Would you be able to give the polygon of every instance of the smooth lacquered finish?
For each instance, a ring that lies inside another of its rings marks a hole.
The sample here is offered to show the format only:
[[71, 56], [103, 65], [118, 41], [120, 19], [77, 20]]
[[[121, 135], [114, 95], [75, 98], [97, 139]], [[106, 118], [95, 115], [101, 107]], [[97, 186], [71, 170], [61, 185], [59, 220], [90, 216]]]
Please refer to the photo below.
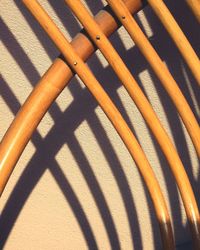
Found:
[[167, 68], [140, 28], [134, 19], [129, 11], [124, 4], [122, 0], [107, 0], [107, 1], [113, 9], [115, 13], [126, 29], [135, 43], [139, 48], [149, 63], [159, 79], [162, 84], [171, 98], [181, 117], [193, 142], [194, 146], [199, 157], [200, 157], [200, 128], [198, 123], [191, 109], [176, 82]]
[[[67, 85], [74, 74], [62, 58], [57, 58], [52, 65], [44, 75], [21, 108], [2, 140], [0, 146], [0, 195], [1, 195], [10, 176], [18, 160], [31, 136], [49, 107], [61, 92], [63, 88]], [[83, 60], [87, 60], [95, 50], [94, 45], [83, 33], [78, 33], [71, 43], [71, 44], [78, 54]], [[119, 25], [110, 13], [106, 10], [101, 10], [96, 16], [95, 20], [99, 25], [106, 36], [110, 35], [116, 30]], [[140, 0], [125, 0], [124, 2], [132, 14], [142, 8], [142, 4]], [[47, 94], [50, 90], [50, 94]]]
[[[23, 1], [38, 21], [48, 34], [65, 57], [68, 63], [79, 76], [85, 84], [96, 99], [106, 114], [121, 137], [124, 142], [137, 165], [147, 186], [151, 196], [156, 212], [157, 217], [162, 226], [164, 232], [164, 229], [170, 239], [173, 239], [172, 230], [169, 217], [164, 199], [160, 189], [159, 185], [149, 164], [147, 159], [144, 154], [140, 146], [121, 115], [99, 83], [93, 75], [89, 69], [75, 52], [72, 47], [55, 25], [50, 18], [36, 1], [23, 0]], [[94, 39], [101, 40], [101, 38], [97, 35]], [[76, 63], [74, 66], [74, 61]]]
[[[186, 173], [182, 163], [172, 143], [156, 115], [147, 99], [144, 95], [139, 86], [121, 59], [111, 44], [105, 36], [101, 31], [99, 27], [94, 20], [82, 3], [78, 0], [64, 0], [78, 18], [87, 31], [90, 36], [101, 51], [109, 63], [112, 67], [134, 101], [147, 123], [151, 129], [162, 149], [170, 165], [173, 174], [175, 178], [180, 191], [188, 218], [191, 223], [192, 232], [197, 242], [198, 242], [200, 234], [199, 227], [199, 213], [197, 205], [193, 191]], [[122, 20], [126, 20], [126, 13], [121, 14]], [[109, 1], [107, 2], [118, 3], [118, 7], [120, 2], [116, 1]]]
[[[7, 132], [0, 145], [0, 192], [1, 194], [11, 173], [18, 159], [23, 151], [33, 132], [51, 104], [67, 84], [74, 74], [64, 61], [64, 60], [58, 57], [33, 91], [17, 115], [11, 126]], [[102, 103], [102, 107], [108, 115], [124, 141], [133, 157], [135, 159], [149, 189], [154, 204], [161, 229], [165, 249], [172, 249], [174, 243], [173, 238], [170, 221], [165, 202], [157, 182], [148, 162], [139, 145], [129, 129], [118, 111], [109, 99], [109, 98], [97, 83], [97, 90], [95, 90], [98, 94], [93, 93], [101, 104]], [[76, 52], [75, 55], [79, 55], [85, 61], [94, 51], [94, 46], [84, 34], [80, 33], [76, 37], [71, 43]], [[117, 28], [117, 24], [114, 18], [109, 13], [102, 9], [95, 19], [98, 24], [105, 35], [108, 36]], [[197, 215], [194, 209], [194, 203], [192, 202], [187, 204], [191, 209], [191, 216], [193, 212], [194, 216], [188, 219], [192, 224], [195, 220], [195, 224], [193, 224], [194, 234], [199, 232], [199, 223], [197, 220]], [[141, 8], [141, 1], [137, 0], [126, 0], [125, 3], [128, 9], [133, 12]], [[83, 63], [78, 56], [78, 60], [73, 61], [71, 65], [75, 70]], [[138, 152], [143, 156], [137, 160], [133, 154]], [[114, 113], [109, 114], [110, 110], [109, 108], [104, 106], [104, 102], [109, 106], [110, 106]], [[99, 99], [99, 95], [103, 95], [105, 98], [102, 102]], [[97, 33], [96, 40], [101, 41], [101, 36]], [[145, 177], [144, 165], [146, 168], [147, 173]], [[127, 19], [124, 14], [121, 19]], [[130, 138], [134, 141], [129, 144]], [[118, 123], [119, 128], [118, 129], [115, 123]], [[129, 141], [126, 135], [130, 135]], [[113, 118], [117, 116], [117, 121]], [[26, 2], [35, 2], [33, 1], [23, 1]], [[155, 186], [155, 190], [153, 190], [153, 185]], [[87, 72], [85, 77], [88, 78]], [[141, 164], [144, 164], [141, 169]], [[91, 90], [92, 87], [88, 86]]]

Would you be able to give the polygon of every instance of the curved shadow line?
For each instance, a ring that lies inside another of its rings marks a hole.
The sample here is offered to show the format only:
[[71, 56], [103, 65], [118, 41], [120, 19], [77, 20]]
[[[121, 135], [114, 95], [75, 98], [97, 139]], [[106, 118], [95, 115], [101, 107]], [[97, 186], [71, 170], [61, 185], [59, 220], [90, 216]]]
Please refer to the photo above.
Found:
[[[108, 234], [110, 243], [112, 247], [112, 249], [116, 249], [116, 250], [120, 249], [120, 244], [118, 234], [111, 214], [105, 198], [97, 179], [88, 160], [85, 155], [77, 139], [74, 135], [71, 135], [66, 137], [66, 141], [69, 148], [72, 154], [78, 165], [81, 172], [82, 173], [95, 202], [99, 211], [104, 225], [107, 233]], [[105, 132], [104, 132], [102, 136], [103, 136]], [[93, 126], [92, 124], [89, 125]]]
[[[31, 160], [28, 165], [28, 166], [23, 172], [9, 199], [9, 204], [6, 205], [6, 210], [4, 209], [1, 217], [0, 230], [2, 232], [0, 235], [0, 248], [3, 249], [14, 222], [18, 216], [22, 208], [33, 189], [36, 185], [46, 169], [46, 167], [40, 167], [45, 165], [40, 163], [44, 161], [41, 159], [44, 154], [36, 154]], [[57, 182], [65, 197], [72, 209], [75, 216], [79, 223], [88, 246], [91, 249], [98, 249], [95, 238], [93, 234], [92, 230], [86, 216], [76, 195], [65, 177], [59, 168], [55, 160], [51, 159], [45, 159], [45, 161], [48, 160], [48, 164], [50, 163], [54, 165], [50, 170], [56, 180], [56, 181], [60, 180], [60, 182]], [[40, 143], [41, 147], [38, 151], [45, 150]], [[20, 197], [20, 202], [18, 202], [18, 197]], [[12, 213], [9, 211], [12, 210]], [[58, 176], [54, 174], [58, 174]]]
[[[103, 127], [99, 121], [96, 115], [92, 114], [91, 116], [87, 118], [88, 123], [95, 137], [98, 142], [101, 149], [106, 159], [115, 178], [120, 191], [121, 195], [125, 208], [128, 218], [128, 222], [129, 224], [132, 243], [135, 249], [142, 249], [142, 242], [139, 224], [136, 208], [134, 204], [133, 199], [126, 175], [114, 150], [112, 146], [108, 137], [104, 131]], [[94, 126], [90, 126], [94, 122], [95, 124], [95, 129], [94, 131]], [[134, 240], [137, 239], [137, 242]], [[98, 132], [95, 131], [96, 129]]]

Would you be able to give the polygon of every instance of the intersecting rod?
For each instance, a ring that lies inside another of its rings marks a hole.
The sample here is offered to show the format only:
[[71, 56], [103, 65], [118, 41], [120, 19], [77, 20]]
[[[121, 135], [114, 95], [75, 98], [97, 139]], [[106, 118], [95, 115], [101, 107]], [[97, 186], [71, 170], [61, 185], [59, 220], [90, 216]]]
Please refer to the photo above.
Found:
[[122, 139], [137, 165], [142, 176], [147, 186], [155, 208], [157, 217], [159, 222], [162, 227], [162, 233], [165, 233], [167, 238], [170, 237], [169, 239], [173, 238], [172, 230], [170, 220], [165, 201], [156, 178], [150, 165], [145, 155], [136, 139], [123, 118], [111, 100], [87, 66], [82, 60], [75, 52], [70, 44], [40, 5], [37, 1], [29, 0], [23, 0], [23, 1], [27, 7], [62, 53], [69, 64], [81, 79], [88, 88], [102, 108], [107, 116], [110, 120], [118, 133]]
[[[193, 191], [189, 180], [182, 163], [175, 148], [174, 147], [169, 137], [162, 126], [156, 114], [145, 96], [137, 83], [118, 54], [113, 47], [109, 41], [105, 36], [99, 27], [80, 0], [64, 0], [85, 28], [92, 39], [101, 51], [125, 87], [146, 121], [155, 136], [163, 151], [168, 161], [180, 191], [188, 218], [190, 223], [193, 235], [197, 242], [199, 242], [200, 234], [199, 213], [197, 205]], [[115, 3], [111, 6], [115, 5], [120, 6], [118, 0], [110, 1], [109, 2]]]
[[178, 86], [176, 82], [167, 68], [155, 50], [142, 31], [137, 23], [134, 19], [122, 0], [107, 0], [107, 1], [121, 22], [128, 32], [135, 43], [139, 48], [153, 69], [162, 84], [171, 98], [181, 117], [192, 140], [197, 153], [200, 158], [200, 128], [198, 123], [190, 107]]
[[[66, 63], [62, 57], [58, 57], [53, 63], [38, 83], [20, 109], [4, 136], [0, 144], [0, 195], [1, 195], [17, 162], [31, 137], [31, 136], [50, 106], [62, 91], [65, 86], [69, 85], [70, 80], [74, 75], [74, 73]], [[83, 32], [79, 32], [71, 42], [72, 46], [80, 57], [85, 61], [93, 54], [96, 49], [91, 41], [87, 37]], [[95, 17], [96, 22], [97, 22], [106, 36], [109, 36], [118, 28], [119, 24], [113, 16], [110, 9], [106, 8], [101, 10]], [[143, 7], [141, 0], [123, 0], [131, 13], [134, 13]]]

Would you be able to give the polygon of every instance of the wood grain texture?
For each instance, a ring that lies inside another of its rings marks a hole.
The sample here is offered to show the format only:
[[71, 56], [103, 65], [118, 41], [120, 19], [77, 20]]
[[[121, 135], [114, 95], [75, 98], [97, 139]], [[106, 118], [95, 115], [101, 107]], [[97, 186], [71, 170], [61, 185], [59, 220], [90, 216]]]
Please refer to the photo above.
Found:
[[[180, 191], [183, 201], [188, 219], [190, 223], [193, 235], [196, 243], [200, 246], [200, 220], [199, 213], [197, 205], [193, 191], [189, 180], [182, 163], [175, 148], [156, 115], [150, 104], [137, 83], [122, 60], [109, 41], [105, 36], [98, 25], [81, 2], [80, 0], [64, 0], [78, 18], [79, 20], [85, 28], [92, 39], [101, 51], [127, 90], [133, 100], [137, 106], [151, 130], [155, 136], [160, 146], [168, 161], [175, 179]], [[113, 8], [113, 6], [123, 7], [118, 0], [114, 0], [109, 2]], [[169, 79], [170, 74], [166, 71], [168, 78], [164, 80], [170, 80], [172, 77]], [[198, 123], [197, 128], [196, 135], [198, 135], [199, 130]], [[125, 18], [128, 13], [125, 13], [121, 17]], [[175, 88], [175, 95], [179, 89]], [[173, 86], [171, 86], [170, 91], [173, 91]], [[178, 95], [182, 94], [179, 90]], [[187, 102], [185, 101], [185, 105], [187, 106]], [[179, 96], [174, 95], [178, 98]], [[165, 74], [164, 78], [167, 76]]]
[[200, 23], [200, 0], [186, 0], [186, 2], [189, 6], [194, 14], [199, 23]]
[[200, 63], [199, 59], [191, 45], [174, 18], [163, 1], [161, 0], [147, 0], [149, 4], [152, 8], [164, 26], [176, 45], [186, 62], [192, 73], [199, 85], [200, 85]]
[[37, 1], [23, 0], [25, 4], [38, 21], [49, 36], [54, 42], [66, 59], [69, 64], [78, 75], [88, 88], [95, 98], [105, 113], [112, 123], [118, 133], [122, 139], [137, 165], [140, 172], [146, 184], [153, 202], [158, 220], [162, 228], [162, 233], [166, 233], [165, 237], [170, 240], [165, 242], [169, 244], [166, 249], [172, 249], [173, 245], [173, 237], [171, 225], [169, 216], [163, 195], [159, 186], [158, 182], [150, 165], [142, 149], [120, 113], [87, 66], [79, 56], [75, 52], [70, 44], [56, 26], [47, 14], [38, 3]]

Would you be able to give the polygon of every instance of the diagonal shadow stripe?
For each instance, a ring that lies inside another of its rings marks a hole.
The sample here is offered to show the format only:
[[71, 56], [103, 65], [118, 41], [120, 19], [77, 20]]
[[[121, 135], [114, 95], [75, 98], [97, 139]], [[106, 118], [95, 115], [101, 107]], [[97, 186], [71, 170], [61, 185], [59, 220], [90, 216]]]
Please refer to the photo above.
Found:
[[[58, 117], [58, 116], [61, 117], [62, 116], [62, 113], [59, 113], [59, 114], [57, 113], [57, 109], [55, 108], [55, 110], [53, 111], [53, 116], [56, 119], [56, 117]], [[56, 105], [53, 105], [54, 107], [56, 107]], [[115, 89], [114, 89], [114, 93], [115, 93]], [[78, 123], [77, 123], [77, 126], [78, 126]], [[38, 141], [38, 142], [40, 142]], [[144, 68], [145, 69], [145, 68]], [[83, 94], [84, 95], [84, 94]], [[83, 118], [84, 119], [84, 118]], [[37, 139], [38, 140], [38, 139]]]

